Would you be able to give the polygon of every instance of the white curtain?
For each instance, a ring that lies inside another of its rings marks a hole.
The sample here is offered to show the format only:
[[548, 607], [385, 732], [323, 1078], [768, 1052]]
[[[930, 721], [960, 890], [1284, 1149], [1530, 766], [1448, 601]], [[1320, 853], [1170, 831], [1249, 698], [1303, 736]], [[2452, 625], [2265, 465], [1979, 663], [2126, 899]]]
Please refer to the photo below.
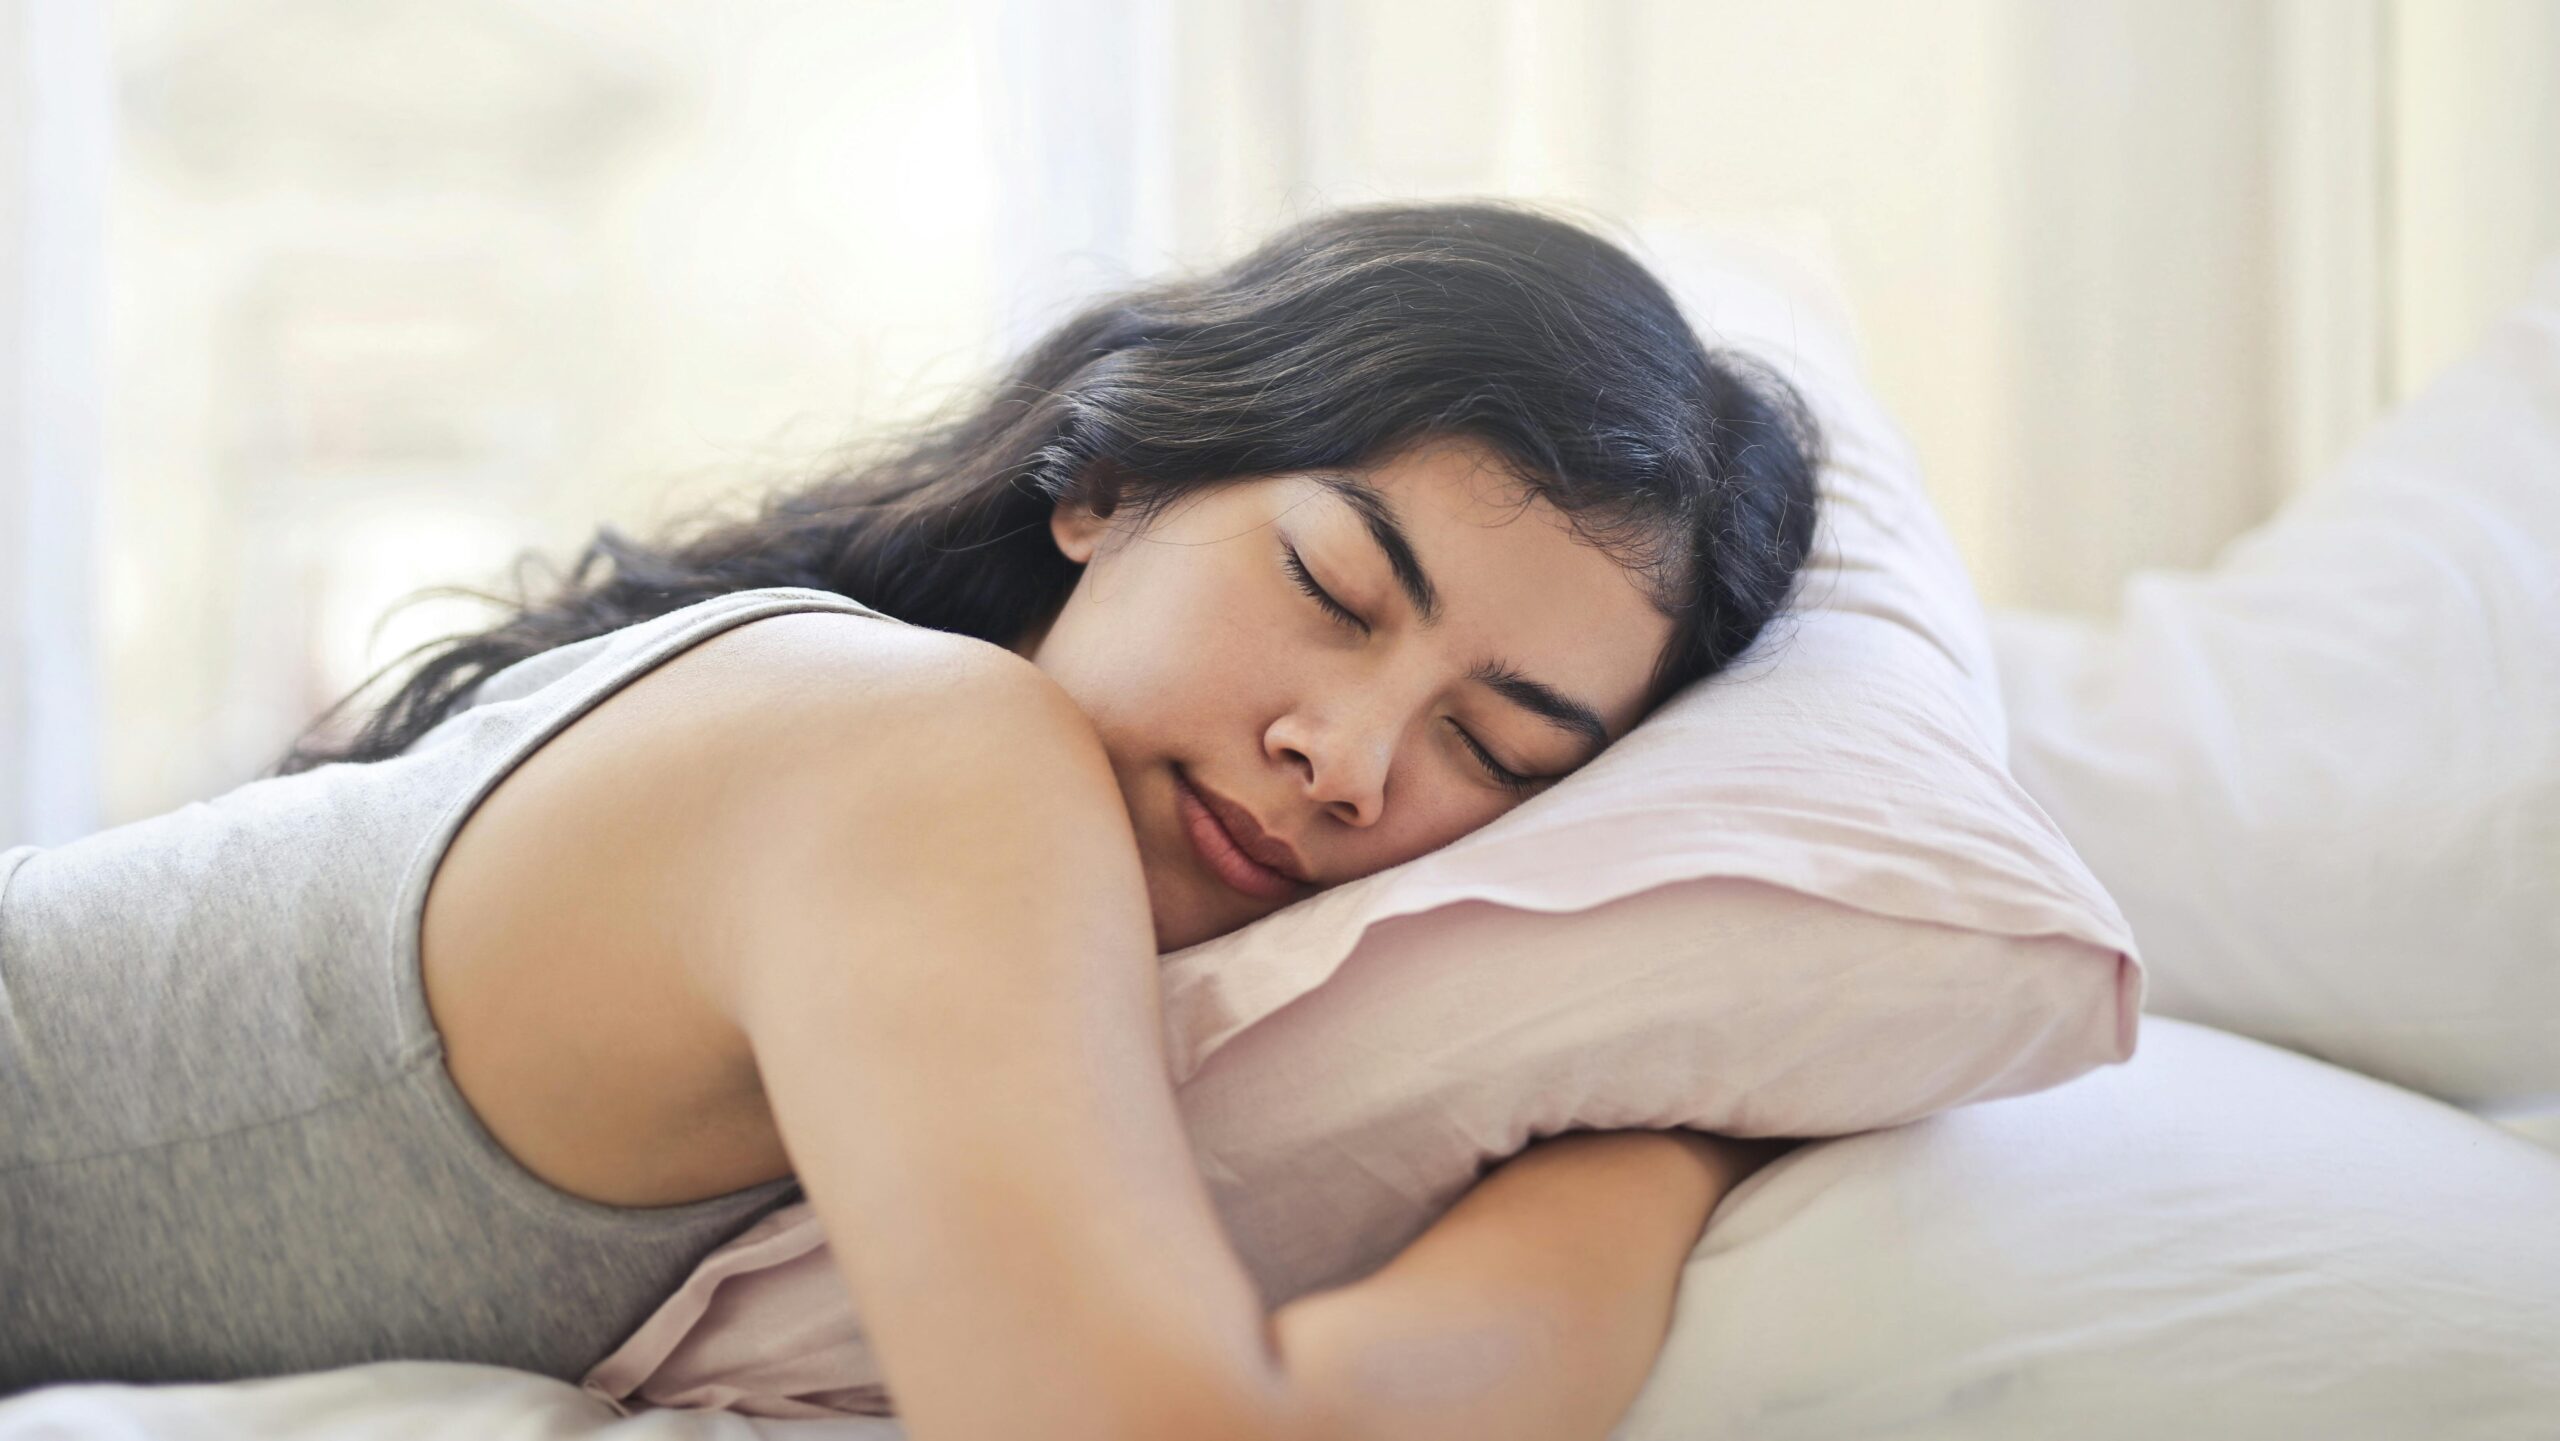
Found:
[[2560, 4], [2550, 0], [2276, 0], [2273, 59], [2278, 79], [2271, 116], [2277, 155], [2276, 209], [2282, 229], [2275, 286], [2285, 322], [2277, 359], [2284, 482], [2289, 493], [2326, 468], [2376, 418], [2465, 350], [2491, 318], [2520, 299], [2538, 262], [2560, 255]]
[[[1096, 288], [1226, 256], [1312, 209], [1385, 198], [1491, 192], [1558, 201], [1629, 225], [1704, 223], [1821, 236], [1857, 311], [1877, 387], [1914, 436], [1933, 495], [1991, 604], [2105, 612], [2135, 569], [2205, 565], [2472, 335], [2560, 237], [2560, 0], [1824, 0], [978, 0], [782, 7], [679, 0], [223, 0], [222, 4], [1, 0], [11, 116], [0, 172], [0, 353], [10, 445], [0, 483], [0, 839], [147, 815], [242, 783], [353, 679], [477, 613], [385, 609], [417, 585], [485, 580], [522, 545], [568, 555], [602, 522], [641, 532], [693, 501], [756, 491], [837, 434], [922, 413]], [[98, 475], [100, 210], [109, 208], [108, 468]], [[105, 152], [110, 59], [118, 139]]]
[[[1622, 217], [1768, 222], [1784, 213], [1826, 216], [1884, 389], [1917, 437], [1938, 500], [1994, 602], [2103, 612], [2133, 569], [2201, 565], [2321, 469], [2518, 294], [2536, 258], [2560, 246], [2560, 4], [2552, 0], [1964, 0], [1773, 7], [1737, 0], [1301, 0], [1003, 0], [994, 13], [1001, 135], [1017, 139], [1004, 180], [1012, 288], [1045, 302], [1086, 282], [1222, 253], [1308, 205], [1431, 192], [1500, 192], [1566, 200]], [[1010, 337], [1024, 338], [1047, 311], [1031, 305]]]
[[93, 555], [101, 484], [101, 334], [104, 316], [103, 221], [110, 138], [107, 47], [100, 8], [83, 0], [6, 0], [0, 6], [0, 313], [0, 585], [0, 845], [56, 842], [81, 835], [98, 825]]

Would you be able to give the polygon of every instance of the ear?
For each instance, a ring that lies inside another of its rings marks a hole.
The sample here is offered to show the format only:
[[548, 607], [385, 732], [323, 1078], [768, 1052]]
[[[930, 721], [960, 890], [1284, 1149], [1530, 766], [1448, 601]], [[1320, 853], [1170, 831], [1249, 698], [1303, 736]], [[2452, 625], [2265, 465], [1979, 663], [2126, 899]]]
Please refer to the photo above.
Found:
[[1060, 501], [1053, 510], [1049, 524], [1052, 535], [1060, 551], [1068, 560], [1081, 564], [1089, 562], [1108, 523], [1079, 500]]
[[1057, 503], [1050, 518], [1051, 533], [1062, 554], [1078, 564], [1088, 563], [1108, 527], [1108, 516], [1115, 507], [1117, 488], [1112, 479], [1112, 468], [1106, 463], [1098, 463], [1086, 472], [1076, 494]]

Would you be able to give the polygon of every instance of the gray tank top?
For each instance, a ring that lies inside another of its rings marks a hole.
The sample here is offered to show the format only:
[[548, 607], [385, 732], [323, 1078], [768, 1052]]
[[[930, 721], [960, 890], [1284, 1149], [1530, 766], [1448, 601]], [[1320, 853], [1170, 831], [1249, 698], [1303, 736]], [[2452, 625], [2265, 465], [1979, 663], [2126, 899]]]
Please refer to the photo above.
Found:
[[482, 682], [468, 704], [395, 757], [257, 780], [208, 800], [59, 845], [0, 851], [0, 1394], [60, 1380], [228, 1380], [399, 1358], [492, 1362], [576, 1382], [677, 1288], [703, 1254], [798, 1193], [790, 1177], [686, 1205], [622, 1209], [555, 1189], [511, 1159], [451, 1082], [419, 977], [419, 924], [426, 891], [448, 844], [479, 800], [549, 737], [658, 662], [732, 626], [785, 612], [823, 610], [894, 619], [829, 591], [777, 586], [728, 594], [520, 661]]

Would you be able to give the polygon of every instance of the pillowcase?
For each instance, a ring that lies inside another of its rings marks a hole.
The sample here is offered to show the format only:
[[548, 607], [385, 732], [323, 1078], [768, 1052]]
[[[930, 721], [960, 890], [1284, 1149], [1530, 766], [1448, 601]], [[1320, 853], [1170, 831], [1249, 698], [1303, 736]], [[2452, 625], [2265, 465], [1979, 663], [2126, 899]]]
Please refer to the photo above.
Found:
[[[1443, 850], [1323, 893], [1162, 961], [1166, 1041], [1179, 1101], [1215, 1206], [1268, 1304], [1351, 1280], [1391, 1258], [1495, 1161], [1543, 1135], [1574, 1128], [1685, 1125], [1734, 1134], [1825, 1135], [1901, 1123], [1953, 1105], [2046, 1087], [2132, 1052], [2142, 979], [2121, 917], [2060, 834], [2003, 768], [2004, 727], [1983, 616], [1950, 540], [1929, 507], [1908, 445], [1865, 389], [1833, 289], [1801, 302], [1732, 239], [1657, 230], [1649, 249], [1710, 340], [1752, 345], [1805, 390], [1827, 430], [1824, 513], [1799, 603], [1728, 675], [1685, 691], [1575, 775]], [[876, 1411], [879, 1379], [806, 1204], [786, 1208], [707, 1259], [683, 1289], [587, 1378], [596, 1395], [783, 1415]]]
[[1913, 1441], [2158, 1441], [2165, 1437], [2468, 1441], [2551, 1436], [2560, 1417], [2560, 1159], [2442, 1103], [2310, 1059], [2204, 1027], [2153, 1017], [2138, 1060], [2044, 1095], [1974, 1107], [1906, 1128], [1800, 1148], [1749, 1179], [1721, 1205], [1684, 1273], [1663, 1354], [1613, 1441], [1826, 1441], [1858, 1435]]
[[2286, 1045], [2468, 1106], [2521, 1108], [2560, 1101], [2560, 257], [2553, 258], [2526, 299], [2270, 522], [2229, 546], [2209, 573], [2137, 576], [2112, 624], [2018, 613], [1997, 623], [2017, 776], [2083, 849], [2156, 957], [2154, 1009]]
[[[1708, 878], [1758, 881], [1801, 896], [1809, 925], [1831, 926], [1830, 905], [1933, 927], [1913, 935], [1962, 947], [1949, 933], [2077, 940], [2084, 965], [2065, 967], [2080, 994], [2056, 1013], [2032, 964], [2013, 968], [2018, 997], [1938, 981], [1924, 954], [1909, 968], [1905, 1009], [1882, 1051], [1921, 1035], [1940, 1057], [2004, 1061], [1980, 1088], [1913, 1092], [1896, 1062], [1889, 1081], [1867, 1086], [1835, 1071], [1816, 1102], [1752, 1077], [1765, 1125], [1702, 1107], [1687, 1123], [1738, 1134], [1829, 1134], [1897, 1123], [1974, 1098], [2045, 1085], [2130, 1054], [2141, 976], [2122, 917], [2054, 825], [2005, 771], [2007, 731], [1984, 616], [1951, 541], [1929, 505], [1909, 445], [1865, 388], [1851, 338], [1834, 328], [1845, 301], [1799, 301], [1772, 278], [1781, 262], [1740, 238], [1664, 226], [1642, 248], [1712, 344], [1742, 346], [1789, 377], [1817, 409], [1832, 453], [1822, 476], [1823, 518], [1795, 606], [1727, 674], [1676, 697], [1574, 776], [1442, 850], [1309, 898], [1241, 930], [1164, 957], [1162, 970], [1173, 1072], [1183, 1081], [1232, 1038], [1331, 979], [1355, 959], [1372, 927], [1480, 900], [1516, 917], [1583, 913], [1657, 887]], [[1679, 1004], [1701, 1021], [1729, 1008], [1722, 986], [1735, 966], [1767, 966], [1807, 986], [1833, 990], [1823, 960], [1765, 934], [1749, 952], [1699, 942], [1722, 924], [1723, 892], [1711, 889], [1660, 912], [1666, 927], [1651, 943], [1715, 957], [1688, 969], [1699, 990]], [[1582, 946], [1548, 929], [1565, 946], [1531, 1005], [1596, 1005], [1611, 966], [1637, 963], [1623, 946]], [[1977, 1020], [2000, 1032], [2014, 1007], [2041, 1014], [2072, 1037], [2020, 1055], [2002, 1038], [1975, 1044], [1960, 1028]], [[1864, 1055], [1828, 1030], [1814, 1044]]]

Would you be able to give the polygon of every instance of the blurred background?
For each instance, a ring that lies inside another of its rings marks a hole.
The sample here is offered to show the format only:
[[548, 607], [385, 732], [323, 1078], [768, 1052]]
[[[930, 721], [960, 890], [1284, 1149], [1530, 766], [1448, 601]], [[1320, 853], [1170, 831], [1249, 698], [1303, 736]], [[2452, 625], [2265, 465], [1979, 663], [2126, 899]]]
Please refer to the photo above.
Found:
[[1618, 218], [1762, 229], [1835, 265], [1857, 311], [1876, 385], [1916, 441], [1933, 493], [1991, 605], [2104, 613], [2134, 569], [2201, 566], [2470, 339], [2560, 241], [2560, 0], [820, 0], [0, 0], [0, 834], [0, 844], [56, 841], [207, 797], [253, 778], [318, 710], [410, 645], [482, 619], [465, 601], [388, 608], [420, 585], [497, 583], [527, 547], [566, 559], [600, 523], [642, 531], [699, 505], [741, 502], [838, 442], [910, 420], [977, 380], [1090, 288], [1224, 258], [1308, 210], [1388, 197], [1495, 193], [1556, 200]]

